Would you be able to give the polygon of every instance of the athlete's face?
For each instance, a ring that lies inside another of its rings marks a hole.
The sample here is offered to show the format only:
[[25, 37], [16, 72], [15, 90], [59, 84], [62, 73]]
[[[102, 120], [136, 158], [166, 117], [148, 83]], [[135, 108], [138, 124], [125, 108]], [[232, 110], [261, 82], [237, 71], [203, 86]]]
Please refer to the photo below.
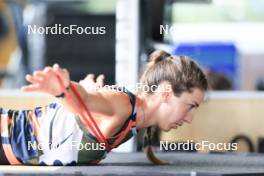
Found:
[[191, 93], [187, 92], [182, 93], [179, 97], [175, 96], [173, 93], [168, 96], [166, 100], [167, 101], [162, 102], [159, 109], [160, 109], [160, 118], [158, 124], [158, 125], [161, 130], [168, 131], [171, 129], [175, 129], [184, 124], [185, 123], [190, 123], [192, 122], [194, 110], [198, 108], [202, 101], [203, 101], [205, 93], [199, 89], [195, 87]]

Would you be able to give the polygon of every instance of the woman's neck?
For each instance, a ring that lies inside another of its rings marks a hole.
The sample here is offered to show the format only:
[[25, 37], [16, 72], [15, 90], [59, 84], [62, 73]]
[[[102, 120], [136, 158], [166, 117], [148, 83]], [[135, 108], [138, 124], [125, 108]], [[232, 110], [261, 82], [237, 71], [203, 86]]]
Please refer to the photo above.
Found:
[[157, 123], [156, 112], [155, 114], [156, 109], [154, 106], [154, 108], [152, 107], [153, 103], [149, 98], [145, 98], [149, 95], [142, 94], [138, 94], [140, 95], [137, 95], [138, 100], [137, 109], [137, 120], [136, 124], [137, 128], [145, 128], [156, 125]]

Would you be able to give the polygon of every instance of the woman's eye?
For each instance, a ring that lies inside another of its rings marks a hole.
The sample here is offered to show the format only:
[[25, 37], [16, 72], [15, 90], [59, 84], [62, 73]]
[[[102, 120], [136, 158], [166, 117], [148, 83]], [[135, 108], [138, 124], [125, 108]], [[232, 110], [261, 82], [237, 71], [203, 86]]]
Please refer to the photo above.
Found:
[[194, 105], [190, 105], [188, 111], [191, 111], [195, 106]]

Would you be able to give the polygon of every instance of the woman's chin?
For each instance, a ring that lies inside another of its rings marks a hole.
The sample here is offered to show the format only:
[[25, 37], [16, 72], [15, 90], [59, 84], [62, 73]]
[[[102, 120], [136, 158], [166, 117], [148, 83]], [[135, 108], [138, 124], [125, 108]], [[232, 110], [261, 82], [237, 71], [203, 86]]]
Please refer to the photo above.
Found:
[[179, 127], [177, 126], [172, 126], [174, 127], [169, 127], [171, 128], [167, 131], [174, 130], [175, 130]]
[[169, 132], [172, 128], [173, 129], [172, 127], [169, 127], [161, 129], [165, 132]]
[[173, 129], [176, 129], [178, 127], [166, 126], [159, 126], [159, 129], [165, 132], [168, 132]]

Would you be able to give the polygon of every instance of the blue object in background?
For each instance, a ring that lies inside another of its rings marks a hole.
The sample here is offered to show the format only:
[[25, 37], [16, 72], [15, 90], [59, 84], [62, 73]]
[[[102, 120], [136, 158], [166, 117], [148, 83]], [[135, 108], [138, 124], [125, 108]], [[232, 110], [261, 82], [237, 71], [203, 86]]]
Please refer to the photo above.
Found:
[[233, 86], [233, 88], [238, 89], [239, 87], [238, 62], [238, 52], [236, 46], [232, 43], [223, 43], [213, 42], [210, 42], [206, 43], [182, 43], [172, 48], [174, 48], [172, 52], [175, 55], [186, 55], [193, 58], [195, 60], [204, 68], [214, 72], [223, 74], [227, 76], [232, 82]]

